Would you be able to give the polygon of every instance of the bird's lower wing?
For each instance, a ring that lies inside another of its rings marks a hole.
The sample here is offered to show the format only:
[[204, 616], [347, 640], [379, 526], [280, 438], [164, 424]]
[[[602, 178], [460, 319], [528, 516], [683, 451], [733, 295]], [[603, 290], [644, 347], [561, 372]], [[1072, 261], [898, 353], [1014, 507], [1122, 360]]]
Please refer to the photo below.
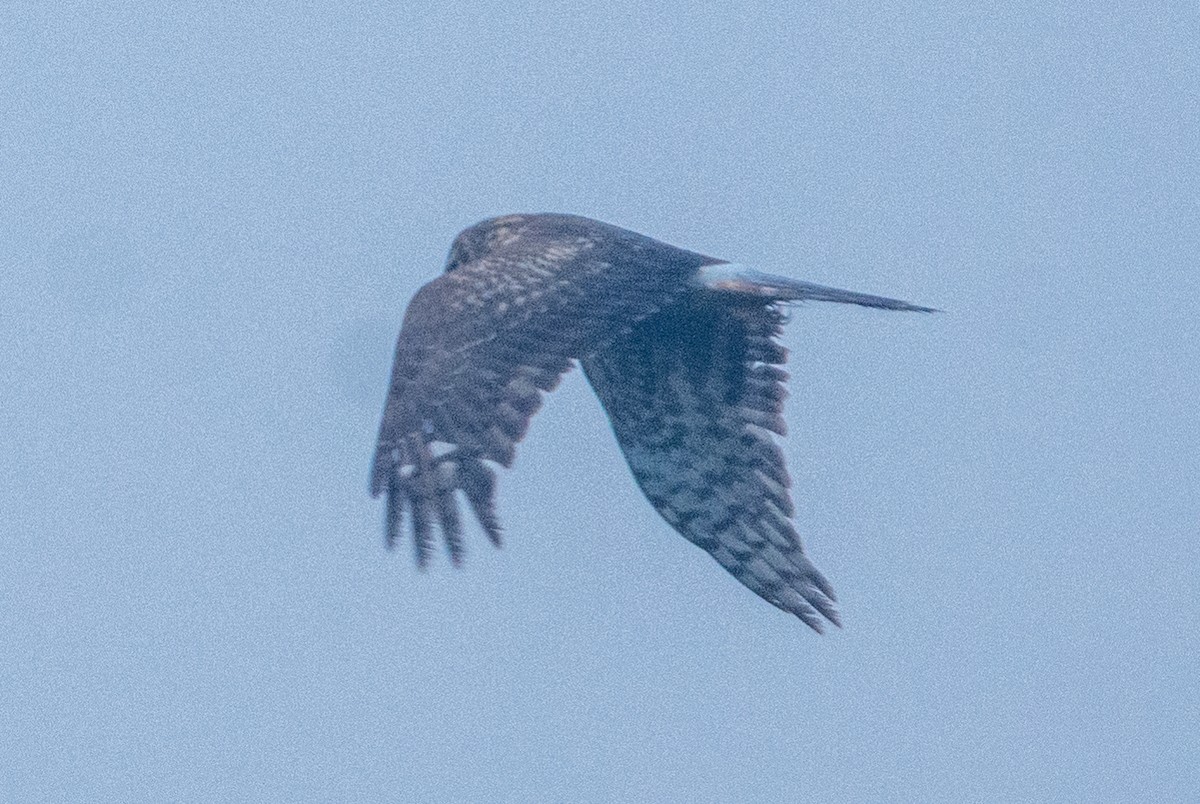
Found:
[[533, 345], [510, 335], [456, 349], [420, 347], [401, 338], [375, 454], [371, 488], [373, 495], [387, 494], [385, 537], [389, 548], [401, 537], [404, 515], [409, 516], [417, 565], [425, 567], [433, 549], [433, 529], [439, 525], [452, 562], [460, 564], [464, 553], [456, 493], [462, 491], [491, 542], [500, 545], [501, 531], [495, 507], [496, 478], [492, 465], [511, 466], [517, 443], [524, 437], [532, 417], [542, 405], [542, 394], [553, 390], [573, 362], [568, 344], [550, 342]]
[[495, 510], [495, 476], [490, 464], [509, 467], [545, 392], [552, 390], [577, 358], [609, 342], [677, 296], [695, 265], [678, 259], [664, 267], [652, 252], [640, 263], [636, 255], [619, 263], [606, 260], [600, 248], [597, 256], [575, 256], [565, 245], [553, 253], [568, 255], [557, 265], [549, 256], [520, 261], [469, 264], [426, 284], [409, 305], [397, 344], [390, 387], [377, 442], [371, 482], [372, 495], [387, 494], [386, 540], [391, 547], [401, 534], [403, 516], [410, 516], [417, 561], [423, 567], [432, 551], [434, 526], [439, 524], [452, 560], [458, 564], [464, 555], [456, 496], [461, 490], [493, 543], [499, 544], [500, 530]]
[[840, 625], [833, 589], [807, 557], [791, 519], [790, 479], [782, 454], [771, 434], [784, 434], [783, 409], [786, 350], [776, 342], [783, 318], [770, 299], [697, 290], [682, 301], [646, 320], [609, 347], [580, 361], [603, 404], [636, 481], [664, 519], [685, 537], [711, 554], [723, 567], [754, 592], [821, 632], [824, 619]]

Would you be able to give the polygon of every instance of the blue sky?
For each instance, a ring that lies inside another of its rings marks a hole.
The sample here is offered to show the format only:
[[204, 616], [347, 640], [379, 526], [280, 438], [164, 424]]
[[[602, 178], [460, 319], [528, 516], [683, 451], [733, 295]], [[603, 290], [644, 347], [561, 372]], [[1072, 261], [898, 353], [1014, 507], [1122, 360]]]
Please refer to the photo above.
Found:
[[[414, 4], [403, 9], [323, 3], [177, 9], [7, 3], [0, 14], [0, 527], [7, 556], [0, 567], [0, 800], [308, 800], [1182, 800], [1200, 788], [1200, 501], [1200, 386], [1198, 142], [1200, 14], [1193, 3], [1114, 10], [1055, 3], [826, 5], [622, 3]], [[767, 271], [942, 307], [935, 318], [813, 304], [795, 310], [784, 340], [792, 353], [787, 442], [801, 534], [839, 593], [846, 629], [821, 638], [754, 596], [661, 522], [635, 489], [597, 402], [577, 372], [547, 401], [499, 492], [508, 545], [498, 552], [472, 530], [466, 568], [416, 572], [407, 551], [383, 551], [380, 506], [365, 489], [396, 329], [409, 296], [439, 271], [454, 233], [481, 218], [516, 211], [574, 211]]]

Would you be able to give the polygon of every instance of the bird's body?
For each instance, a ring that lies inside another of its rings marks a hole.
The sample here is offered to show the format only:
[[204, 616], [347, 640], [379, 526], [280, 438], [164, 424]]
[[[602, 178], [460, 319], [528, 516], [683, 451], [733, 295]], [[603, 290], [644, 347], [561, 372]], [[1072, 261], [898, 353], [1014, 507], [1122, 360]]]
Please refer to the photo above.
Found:
[[832, 588], [807, 558], [793, 524], [788, 471], [772, 434], [782, 435], [786, 351], [776, 341], [782, 324], [781, 302], [808, 299], [838, 301], [889, 309], [928, 310], [901, 302], [760, 274], [597, 221], [568, 214], [505, 215], [462, 231], [452, 246], [445, 273], [422, 288], [410, 303], [401, 329], [372, 473], [371, 494], [387, 493], [387, 544], [399, 538], [403, 511], [409, 511], [418, 564], [427, 563], [435, 524], [440, 528], [454, 563], [462, 561], [462, 528], [455, 494], [462, 491], [487, 535], [499, 545], [500, 531], [494, 504], [495, 476], [488, 463], [508, 467], [542, 397], [577, 360], [604, 406], [636, 481], [666, 521], [759, 595], [820, 631], [822, 618], [839, 623]]

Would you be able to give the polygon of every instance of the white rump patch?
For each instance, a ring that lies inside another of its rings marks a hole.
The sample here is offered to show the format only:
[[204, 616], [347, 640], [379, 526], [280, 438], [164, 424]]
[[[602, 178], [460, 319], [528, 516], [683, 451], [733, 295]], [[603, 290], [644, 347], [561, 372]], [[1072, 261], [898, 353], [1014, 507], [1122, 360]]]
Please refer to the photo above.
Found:
[[762, 274], [744, 265], [736, 263], [722, 263], [700, 267], [693, 279], [694, 283], [714, 290], [738, 292], [766, 296], [771, 295], [768, 288], [755, 281], [756, 275], [761, 278]]

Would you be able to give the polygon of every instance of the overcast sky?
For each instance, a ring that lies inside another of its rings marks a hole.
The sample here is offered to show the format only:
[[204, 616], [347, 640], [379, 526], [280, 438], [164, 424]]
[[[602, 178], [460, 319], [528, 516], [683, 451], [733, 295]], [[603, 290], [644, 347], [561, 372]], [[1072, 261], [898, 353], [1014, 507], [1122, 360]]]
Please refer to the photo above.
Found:
[[[1200, 428], [1198, 11], [1195, 2], [1101, 9], [1073, 3], [924, 4], [617, 2], [410, 4], [402, 10], [320, 2], [105, 10], [105, 4], [4, 3], [0, 19], [0, 799], [15, 801], [1184, 800], [1200, 789]], [[795, 309], [784, 339], [792, 354], [787, 441], [800, 533], [840, 596], [846, 628], [821, 637], [752, 594], [659, 519], [634, 486], [598, 403], [577, 371], [551, 396], [499, 486], [505, 549], [470, 530], [466, 568], [416, 572], [409, 551], [382, 549], [382, 506], [365, 491], [395, 335], [408, 298], [439, 271], [455, 232], [492, 214], [573, 211], [767, 271], [941, 307], [945, 315], [919, 316], [818, 304]]]

